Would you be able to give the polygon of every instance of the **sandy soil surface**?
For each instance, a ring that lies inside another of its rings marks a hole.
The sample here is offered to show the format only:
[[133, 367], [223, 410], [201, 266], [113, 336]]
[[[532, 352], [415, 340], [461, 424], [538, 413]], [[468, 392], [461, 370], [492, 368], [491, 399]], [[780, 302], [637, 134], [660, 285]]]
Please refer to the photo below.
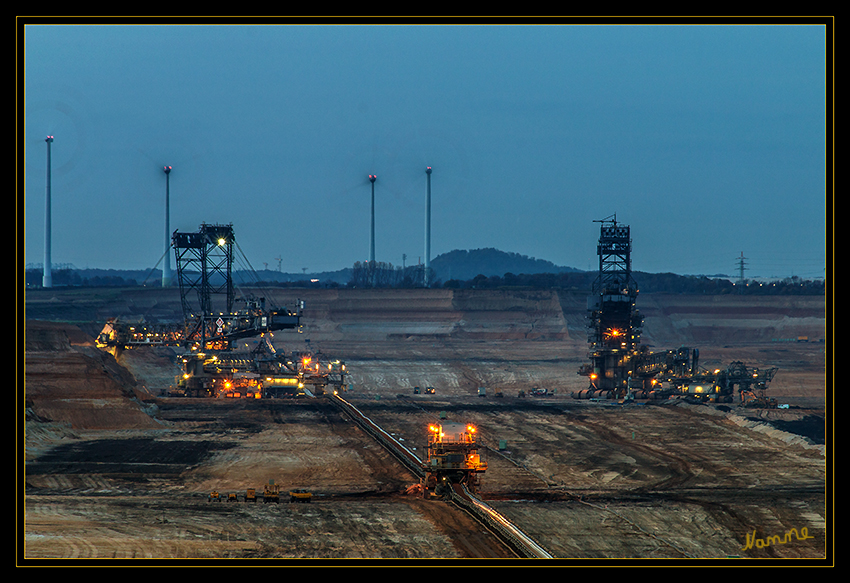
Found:
[[[669, 403], [591, 403], [570, 399], [571, 391], [585, 387], [575, 370], [586, 360], [582, 294], [432, 291], [353, 292], [321, 290], [306, 298], [305, 332], [277, 334], [275, 344], [289, 351], [309, 347], [345, 359], [352, 376], [346, 398], [416, 452], [424, 449], [427, 423], [441, 416], [478, 425], [489, 467], [482, 480], [481, 497], [558, 558], [609, 564], [620, 558], [692, 561], [703, 559], [822, 559], [831, 550], [831, 437], [824, 428], [828, 410], [823, 298], [718, 298], [696, 296], [640, 297], [638, 303], [647, 316], [644, 340], [659, 348], [698, 345], [704, 367], [736, 361], [780, 368], [768, 392], [788, 409], [757, 410]], [[158, 564], [179, 560], [223, 558], [303, 564], [317, 560], [337, 564], [399, 559], [402, 565], [441, 564], [472, 559], [513, 562], [511, 552], [467, 515], [443, 501], [426, 501], [407, 492], [417, 479], [325, 400], [214, 400], [163, 398], [158, 394], [178, 372], [173, 348], [128, 351], [115, 358], [94, 348], [92, 338], [107, 315], [162, 317], [180, 308], [172, 293], [59, 292], [47, 290], [27, 296], [25, 399], [19, 399], [26, 440], [20, 444], [25, 473], [18, 489], [23, 531], [17, 545], [22, 561], [152, 559]], [[314, 493], [311, 504], [245, 502], [246, 489], [261, 488], [271, 480], [284, 488], [307, 487]], [[536, 385], [555, 393], [542, 399], [516, 396]], [[211, 491], [237, 494], [239, 502], [209, 502]], [[412, 394], [413, 386], [434, 386], [437, 394]], [[476, 396], [480, 386], [487, 387], [488, 397]], [[790, 341], [805, 334], [810, 342]]]

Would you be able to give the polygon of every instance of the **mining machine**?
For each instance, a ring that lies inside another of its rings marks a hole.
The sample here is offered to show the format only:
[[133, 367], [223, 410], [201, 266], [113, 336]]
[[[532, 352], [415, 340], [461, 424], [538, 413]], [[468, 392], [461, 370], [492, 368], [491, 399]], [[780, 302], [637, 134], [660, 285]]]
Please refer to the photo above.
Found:
[[[175, 231], [172, 236], [172, 247], [175, 253], [180, 294], [183, 322], [150, 323], [144, 322], [121, 322], [117, 319], [109, 319], [98, 337], [98, 347], [117, 350], [149, 346], [179, 346], [189, 350], [228, 350], [234, 341], [267, 332], [299, 328], [303, 302], [298, 302], [293, 308], [271, 307], [266, 305], [266, 299], [251, 296], [237, 300], [232, 275], [236, 239], [232, 225], [211, 225], [203, 223], [197, 232], [188, 233]], [[214, 309], [213, 298], [223, 297], [224, 305]]]
[[[322, 394], [326, 390], [345, 390], [345, 365], [337, 360], [323, 360], [310, 353], [293, 353], [289, 355], [275, 349], [270, 339], [276, 331], [300, 329], [303, 302], [299, 301], [291, 308], [268, 306], [265, 298], [252, 296], [237, 298], [233, 277], [234, 249], [238, 249], [232, 225], [203, 223], [197, 232], [173, 232], [172, 245], [175, 254], [183, 320], [179, 323], [128, 323], [109, 319], [98, 337], [98, 346], [109, 351], [143, 347], [164, 346], [182, 347], [184, 351], [180, 358], [183, 370], [168, 394], [201, 397], [227, 397], [260, 398]], [[245, 339], [260, 338], [253, 348], [239, 351]]]
[[679, 392], [694, 400], [718, 403], [736, 403], [744, 407], [776, 408], [777, 404], [776, 400], [766, 396], [765, 391], [778, 369], [774, 367], [768, 368], [750, 368], [740, 361], [734, 361], [724, 369], [719, 368], [712, 371], [701, 371], [688, 379], [677, 387]]
[[[323, 360], [312, 353], [286, 353], [276, 350], [271, 340], [274, 331], [299, 329], [303, 302], [298, 302], [294, 311], [276, 308], [267, 309], [264, 298], [248, 297], [245, 310], [234, 311], [235, 296], [232, 275], [234, 237], [232, 225], [204, 225], [195, 233], [175, 233], [173, 238], [186, 332], [184, 340], [190, 348], [184, 358], [184, 384], [189, 394], [201, 396], [231, 396], [265, 398], [323, 394], [326, 390], [339, 391], [345, 389], [345, 365], [337, 360]], [[240, 340], [259, 336], [260, 340], [247, 353], [236, 350]], [[224, 309], [217, 313], [212, 308], [213, 293], [224, 299]]]
[[294, 397], [319, 396], [328, 392], [337, 393], [345, 391], [347, 387], [347, 373], [345, 363], [339, 360], [324, 360], [312, 352], [296, 352], [286, 353], [275, 349], [269, 334], [263, 334], [252, 349], [245, 351], [186, 352], [180, 358], [184, 373], [175, 380], [174, 393], [194, 397], [287, 398]]
[[686, 347], [654, 352], [639, 343], [644, 319], [636, 307], [638, 288], [632, 275], [630, 226], [617, 222], [615, 214], [600, 221], [601, 225], [597, 251], [599, 267], [588, 302], [588, 325], [589, 363], [580, 367], [577, 374], [588, 377], [589, 388], [572, 393], [575, 399], [596, 399], [667, 398], [674, 394], [699, 401], [723, 403], [734, 403], [736, 386], [741, 403], [770, 403], [762, 394], [778, 369], [751, 369], [738, 360], [724, 369], [707, 371], [699, 367], [699, 349]]
[[264, 485], [263, 498], [263, 503], [280, 503], [280, 495], [281, 489], [279, 484], [275, 484], [273, 480], [269, 480], [269, 483]]
[[632, 389], [651, 390], [653, 378], [666, 367], [672, 355], [651, 356], [648, 350], [639, 345], [644, 318], [636, 308], [638, 288], [631, 271], [631, 254], [632, 244], [629, 226], [617, 222], [615, 215], [599, 221], [601, 225], [597, 248], [598, 262], [598, 275], [593, 284], [591, 295], [588, 299], [588, 338], [590, 363], [580, 368], [579, 373], [589, 378], [589, 388], [577, 396], [581, 398], [624, 398]]
[[310, 503], [312, 499], [312, 494], [309, 490], [302, 488], [296, 488], [289, 491], [290, 499], [291, 503], [295, 502], [302, 503]]
[[476, 429], [473, 425], [444, 421], [445, 422], [430, 424], [429, 429], [427, 456], [423, 463], [424, 475], [424, 492], [427, 498], [432, 493], [439, 496], [447, 495], [453, 484], [463, 484], [471, 493], [476, 493], [480, 483], [480, 475], [487, 470], [487, 463], [481, 459], [475, 437]]

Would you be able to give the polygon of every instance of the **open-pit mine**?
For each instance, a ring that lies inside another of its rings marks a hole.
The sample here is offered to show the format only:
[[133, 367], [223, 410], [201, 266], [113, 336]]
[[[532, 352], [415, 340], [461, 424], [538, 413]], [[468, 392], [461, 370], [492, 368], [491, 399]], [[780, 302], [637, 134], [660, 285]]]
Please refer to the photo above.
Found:
[[591, 290], [331, 289], [250, 289], [233, 285], [233, 226], [203, 224], [197, 233], [173, 233], [179, 287], [91, 289], [38, 289], [27, 292], [23, 408], [22, 560], [149, 560], [358, 561], [400, 558], [414, 563], [484, 558], [509, 564], [637, 560], [699, 561], [723, 559], [741, 563], [781, 558], [828, 563], [831, 558], [831, 481], [826, 318], [824, 296], [688, 295], [646, 294], [640, 298], [631, 270], [631, 231], [614, 217], [600, 221], [599, 274]]
[[[281, 354], [309, 354], [346, 363], [345, 381], [325, 391], [302, 391], [274, 398], [222, 391], [206, 396], [187, 396], [178, 390], [184, 370], [184, 348], [164, 345], [107, 350], [97, 345], [106, 321], [178, 321], [182, 312], [178, 289], [31, 289], [26, 296], [25, 385], [19, 394], [22, 466], [19, 487], [19, 564], [50, 564], [82, 559], [95, 564], [164, 564], [223, 558], [257, 562], [345, 564], [399, 558], [402, 565], [463, 564], [463, 560], [486, 559], [496, 564], [617, 564], [623, 560], [758, 562], [780, 559], [831, 562], [831, 446], [824, 297], [820, 296], [709, 296], [642, 294], [642, 345], [656, 347], [698, 346], [701, 366], [710, 371], [736, 361], [778, 370], [765, 392], [775, 403], [712, 402], [681, 392], [658, 398], [574, 398], [588, 387], [588, 376], [576, 373], [588, 363], [587, 292], [556, 290], [263, 290], [267, 303], [302, 305], [300, 327], [274, 332], [272, 343]], [[464, 465], [471, 451], [449, 450], [439, 463], [460, 459], [476, 500], [506, 520], [547, 558], [535, 559], [445, 489], [438, 488], [335, 402], [334, 393], [420, 461], [430, 460], [434, 425], [464, 424], [475, 428], [475, 465]], [[240, 351], [260, 345], [249, 337]]]

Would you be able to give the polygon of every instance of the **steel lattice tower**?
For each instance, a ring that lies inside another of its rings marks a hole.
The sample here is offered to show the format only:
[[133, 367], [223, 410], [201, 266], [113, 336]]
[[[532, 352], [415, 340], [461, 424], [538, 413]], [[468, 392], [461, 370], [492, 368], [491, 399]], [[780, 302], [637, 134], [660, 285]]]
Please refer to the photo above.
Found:
[[[213, 309], [212, 298], [213, 294], [223, 294], [225, 298], [225, 306], [218, 312], [229, 315], [233, 310], [234, 294], [232, 275], [234, 232], [232, 225], [214, 225], [202, 224], [197, 233], [183, 233], [175, 231], [172, 237], [172, 245], [175, 251], [177, 271], [184, 317], [188, 332], [192, 317], [197, 318], [198, 325], [187, 335], [187, 340], [196, 339], [199, 335], [202, 347], [207, 338], [212, 336], [207, 330], [212, 327], [216, 316]], [[194, 289], [198, 304], [193, 303], [191, 295]]]
[[601, 225], [597, 250], [599, 261], [599, 272], [592, 288], [592, 294], [588, 302], [589, 319], [588, 326], [588, 340], [591, 351], [589, 355], [592, 363], [594, 385], [600, 389], [627, 390], [628, 377], [635, 372], [631, 370], [631, 358], [638, 349], [643, 319], [635, 307], [638, 290], [631, 272], [631, 242], [629, 226], [617, 223], [615, 215], [599, 221]]

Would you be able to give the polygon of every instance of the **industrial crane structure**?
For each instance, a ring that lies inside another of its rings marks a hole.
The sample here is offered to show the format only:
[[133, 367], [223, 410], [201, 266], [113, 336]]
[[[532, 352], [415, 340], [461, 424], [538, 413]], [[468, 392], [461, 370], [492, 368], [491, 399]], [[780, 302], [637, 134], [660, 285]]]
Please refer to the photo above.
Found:
[[589, 377], [588, 389], [572, 393], [574, 397], [581, 399], [665, 398], [675, 394], [685, 395], [698, 400], [733, 403], [737, 388], [741, 403], [771, 403], [763, 394], [776, 372], [777, 368], [751, 369], [737, 360], [726, 368], [707, 371], [699, 367], [699, 349], [684, 347], [654, 353], [639, 343], [644, 320], [636, 306], [638, 287], [632, 275], [631, 264], [632, 243], [629, 226], [617, 222], [615, 214], [600, 221], [601, 225], [597, 251], [599, 267], [588, 302], [588, 325], [589, 363], [579, 369], [578, 374]]
[[615, 215], [601, 221], [600, 236], [597, 249], [599, 265], [598, 275], [592, 286], [592, 294], [588, 300], [588, 338], [592, 385], [601, 391], [613, 391], [619, 395], [628, 389], [628, 382], [631, 371], [629, 365], [638, 349], [643, 318], [636, 309], [637, 285], [631, 274], [631, 250], [630, 227], [617, 223]]
[[[271, 341], [274, 331], [300, 329], [303, 302], [297, 302], [294, 308], [267, 307], [265, 298], [251, 296], [241, 299], [245, 306], [238, 308], [232, 274], [235, 239], [232, 225], [209, 224], [203, 223], [197, 232], [174, 232], [172, 237], [183, 319], [183, 323], [127, 323], [109, 319], [98, 337], [98, 347], [115, 350], [157, 346], [180, 346], [186, 351], [180, 358], [184, 371], [168, 392], [190, 396], [276, 397], [323, 393], [327, 387], [337, 391], [345, 389], [345, 366], [339, 361], [322, 361], [311, 353], [278, 353]], [[235, 349], [241, 340], [254, 337], [261, 338], [252, 349], [240, 352]]]
[[[293, 310], [266, 308], [264, 298], [246, 298], [244, 309], [234, 311], [235, 295], [232, 272], [235, 237], [232, 225], [214, 225], [202, 224], [197, 233], [182, 233], [176, 230], [172, 237], [172, 246], [175, 252], [184, 322], [184, 343], [210, 349], [228, 350], [234, 340], [276, 330], [295, 329], [300, 326], [300, 314], [297, 308]], [[217, 312], [213, 305], [213, 293], [224, 299], [224, 305]]]
[[[182, 323], [120, 322], [116, 319], [109, 319], [98, 337], [98, 343], [101, 348], [126, 349], [147, 346], [179, 346], [194, 350], [229, 350], [234, 341], [272, 331], [299, 328], [302, 307], [300, 303], [292, 309], [278, 308], [267, 308], [265, 298], [244, 297], [244, 306], [235, 310], [236, 300], [232, 275], [234, 235], [232, 225], [202, 225], [197, 233], [173, 232], [172, 247], [175, 253], [183, 319]], [[224, 305], [215, 309], [213, 298], [224, 295]]]

